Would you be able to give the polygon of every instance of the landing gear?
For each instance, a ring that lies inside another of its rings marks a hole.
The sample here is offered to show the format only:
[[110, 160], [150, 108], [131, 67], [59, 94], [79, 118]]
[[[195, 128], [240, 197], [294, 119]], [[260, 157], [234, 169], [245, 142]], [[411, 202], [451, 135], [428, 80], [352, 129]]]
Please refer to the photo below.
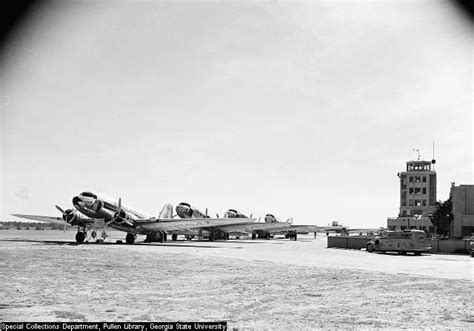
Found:
[[135, 234], [131, 233], [128, 233], [126, 236], [126, 243], [129, 244], [134, 244], [134, 241], [136, 237]]
[[178, 235], [176, 234], [172, 234], [172, 239], [173, 241], [177, 241], [177, 239]]
[[77, 243], [80, 244], [84, 243], [86, 236], [86, 232], [78, 231], [76, 234], [75, 238]]
[[258, 237], [257, 236], [255, 233], [252, 233], [251, 239], [254, 240]]

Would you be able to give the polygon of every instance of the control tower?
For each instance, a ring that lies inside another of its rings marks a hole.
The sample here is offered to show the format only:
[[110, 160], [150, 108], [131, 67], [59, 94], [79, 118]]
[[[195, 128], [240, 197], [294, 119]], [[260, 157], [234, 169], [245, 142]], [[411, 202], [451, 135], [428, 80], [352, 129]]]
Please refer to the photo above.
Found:
[[400, 200], [399, 213], [397, 218], [389, 218], [387, 221], [387, 226], [389, 230], [420, 229], [432, 232], [434, 229], [429, 216], [435, 211], [437, 178], [436, 173], [433, 168], [434, 161], [415, 160], [406, 162], [406, 170], [398, 174], [400, 181]]

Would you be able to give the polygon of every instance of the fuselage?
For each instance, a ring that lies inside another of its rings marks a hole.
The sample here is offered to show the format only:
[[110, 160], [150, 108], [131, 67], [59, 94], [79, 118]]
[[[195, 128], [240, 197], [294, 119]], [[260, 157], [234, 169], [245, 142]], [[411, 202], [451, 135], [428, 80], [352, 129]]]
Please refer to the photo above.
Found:
[[[115, 217], [118, 210], [118, 199], [111, 198], [99, 193], [92, 192], [83, 192], [73, 198], [72, 202], [75, 208], [81, 213], [91, 218], [102, 219], [106, 222], [110, 221]], [[128, 214], [126, 215], [133, 219], [146, 219], [148, 216], [126, 205], [122, 204], [121, 206], [121, 210]], [[109, 225], [117, 230], [126, 231], [132, 228], [129, 224], [117, 224], [114, 222]]]
[[179, 217], [184, 219], [193, 218], [209, 218], [209, 216], [203, 213], [196, 208], [191, 206], [189, 203], [185, 202], [180, 202], [176, 207], [176, 212]]

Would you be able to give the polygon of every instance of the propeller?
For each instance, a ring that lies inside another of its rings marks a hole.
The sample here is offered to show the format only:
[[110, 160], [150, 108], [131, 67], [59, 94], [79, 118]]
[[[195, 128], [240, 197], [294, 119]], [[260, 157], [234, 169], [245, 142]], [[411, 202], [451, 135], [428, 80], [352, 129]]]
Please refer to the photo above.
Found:
[[118, 201], [117, 210], [114, 215], [112, 219], [105, 224], [105, 226], [109, 226], [112, 223], [116, 221], [120, 218], [122, 210], [121, 203], [121, 196]]
[[62, 214], [63, 220], [67, 222], [68, 223], [72, 223], [76, 216], [73, 209], [62, 210], [64, 209], [57, 205], [55, 206]]

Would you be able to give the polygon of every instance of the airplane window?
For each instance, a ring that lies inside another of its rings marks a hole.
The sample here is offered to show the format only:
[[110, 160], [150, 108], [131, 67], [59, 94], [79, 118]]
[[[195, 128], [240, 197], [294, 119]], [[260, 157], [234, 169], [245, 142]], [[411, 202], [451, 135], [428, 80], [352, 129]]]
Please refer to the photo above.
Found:
[[95, 198], [97, 197], [93, 194], [89, 192], [85, 192], [81, 193], [82, 196], [87, 197]]
[[182, 205], [185, 206], [190, 207], [190, 204], [189, 204], [185, 202], [182, 202], [178, 205]]
[[229, 209], [228, 211], [233, 213], [237, 213], [237, 211], [233, 209]]

